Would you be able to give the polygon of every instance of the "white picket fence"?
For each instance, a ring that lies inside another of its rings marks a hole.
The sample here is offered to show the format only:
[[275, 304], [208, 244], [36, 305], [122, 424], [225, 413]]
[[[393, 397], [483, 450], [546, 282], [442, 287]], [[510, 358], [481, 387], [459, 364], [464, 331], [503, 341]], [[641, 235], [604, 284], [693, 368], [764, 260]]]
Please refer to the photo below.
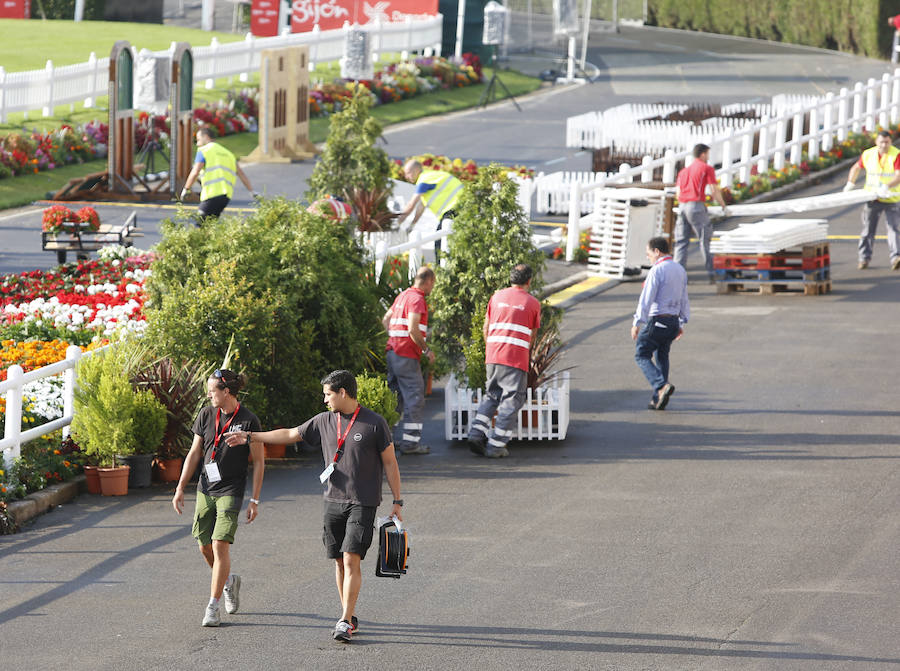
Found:
[[[339, 29], [324, 31], [316, 29], [307, 33], [295, 33], [266, 38], [257, 38], [248, 33], [243, 41], [221, 44], [214, 37], [210, 45], [193, 48], [193, 77], [195, 84], [203, 81], [206, 88], [213, 88], [215, 78], [238, 76], [244, 81], [259, 68], [261, 50], [304, 45], [309, 46], [310, 66], [340, 59], [343, 55], [346, 34], [352, 28], [368, 31], [373, 53], [425, 51], [440, 53], [442, 15], [421, 19], [409, 17], [403, 22], [382, 23], [378, 21], [362, 26], [345, 25]], [[56, 105], [81, 103], [86, 107], [94, 107], [97, 98], [108, 94], [109, 57], [98, 58], [93, 52], [85, 63], [56, 67], [50, 60], [41, 70], [8, 73], [0, 66], [0, 122], [6, 123], [8, 113], [41, 110], [43, 116], [51, 116]], [[169, 51], [153, 52], [156, 57], [166, 57], [174, 48], [174, 42]]]
[[[519, 440], [563, 440], [566, 436], [569, 423], [570, 379], [568, 370], [555, 375], [545, 384], [536, 389], [527, 389], [525, 402], [518, 415], [517, 427], [514, 437]], [[470, 426], [484, 395], [484, 389], [472, 390], [460, 385], [454, 376], [450, 376], [444, 392], [445, 436], [446, 440], [463, 440], [467, 438]]]
[[[79, 347], [73, 345], [67, 348], [65, 360], [24, 373], [21, 366], [13, 365], [8, 368], [6, 381], [0, 382], [0, 395], [5, 394], [6, 402], [4, 433], [0, 445], [3, 461], [7, 468], [20, 454], [20, 449], [22, 444], [41, 436], [66, 427], [71, 423], [74, 411], [74, 392], [76, 381], [75, 368], [78, 361], [82, 358], [105, 350], [109, 345], [83, 353]], [[22, 431], [23, 399], [24, 386], [32, 382], [60, 374], [64, 376], [63, 401], [63, 416], [40, 425]]]
[[[857, 82], [852, 89], [842, 88], [839, 93], [816, 98], [782, 96], [773, 101], [771, 111], [779, 113], [740, 128], [732, 129], [727, 135], [710, 140], [711, 154], [720, 158], [716, 172], [721, 187], [729, 187], [737, 181], [748, 183], [753, 166], [762, 174], [772, 167], [781, 171], [788, 162], [799, 165], [804, 148], [811, 160], [846, 139], [849, 133], [885, 127], [900, 120], [900, 68], [891, 73], [885, 73], [880, 80], [870, 79], [865, 83]], [[603, 188], [609, 183], [652, 182], [654, 170], [661, 168], [663, 183], [674, 183], [676, 168], [692, 160], [690, 150], [678, 151], [668, 148], [662, 158], [644, 157], [640, 165], [632, 166], [622, 164], [618, 172], [584, 185], [574, 180], [570, 185], [566, 259], [572, 261], [582, 231], [591, 227], [593, 222], [589, 214], [582, 218], [580, 205], [586, 193]], [[567, 138], [579, 134], [584, 137], [588, 129], [572, 130], [567, 125]], [[759, 137], [758, 148], [754, 153], [754, 139], [757, 133]], [[809, 132], [804, 132], [804, 119], [808, 119]]]

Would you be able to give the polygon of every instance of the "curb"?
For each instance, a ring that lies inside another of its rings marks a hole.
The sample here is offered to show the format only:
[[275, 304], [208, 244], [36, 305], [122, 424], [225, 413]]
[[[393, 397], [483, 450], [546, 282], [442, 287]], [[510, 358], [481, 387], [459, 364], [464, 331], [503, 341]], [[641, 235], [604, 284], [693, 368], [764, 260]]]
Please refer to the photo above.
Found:
[[55, 507], [71, 501], [81, 492], [86, 490], [86, 480], [84, 475], [80, 475], [67, 482], [52, 485], [42, 490], [27, 495], [23, 500], [7, 502], [7, 510], [10, 517], [16, 524], [20, 525], [46, 512]]

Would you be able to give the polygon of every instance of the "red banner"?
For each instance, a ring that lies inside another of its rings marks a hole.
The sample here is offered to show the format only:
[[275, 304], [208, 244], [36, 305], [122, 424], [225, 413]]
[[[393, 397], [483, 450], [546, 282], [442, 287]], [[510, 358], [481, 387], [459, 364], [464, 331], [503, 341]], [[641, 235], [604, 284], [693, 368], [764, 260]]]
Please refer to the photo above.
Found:
[[0, 18], [9, 18], [26, 19], [30, 18], [30, 0], [0, 0]]
[[292, 4], [291, 25], [291, 32], [308, 32], [317, 24], [320, 30], [328, 30], [340, 28], [346, 23], [363, 25], [379, 19], [383, 22], [393, 22], [402, 21], [408, 16], [431, 16], [438, 13], [438, 0], [308, 0], [294, 0]]
[[261, 37], [277, 36], [279, 32], [279, 6], [282, 0], [252, 0], [251, 9], [251, 33], [256, 36]]

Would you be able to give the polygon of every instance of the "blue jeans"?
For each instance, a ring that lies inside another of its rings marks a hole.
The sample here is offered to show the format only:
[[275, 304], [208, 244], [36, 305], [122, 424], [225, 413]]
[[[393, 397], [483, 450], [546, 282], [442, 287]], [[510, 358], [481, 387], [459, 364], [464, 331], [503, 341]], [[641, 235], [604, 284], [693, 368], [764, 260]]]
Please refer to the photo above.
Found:
[[[671, 345], [680, 332], [680, 324], [677, 316], [670, 316], [664, 317], [652, 316], [639, 333], [636, 342], [635, 359], [654, 391], [653, 400], [657, 400], [657, 392], [668, 382], [669, 366], [669, 353]], [[652, 360], [655, 353], [656, 363]]]

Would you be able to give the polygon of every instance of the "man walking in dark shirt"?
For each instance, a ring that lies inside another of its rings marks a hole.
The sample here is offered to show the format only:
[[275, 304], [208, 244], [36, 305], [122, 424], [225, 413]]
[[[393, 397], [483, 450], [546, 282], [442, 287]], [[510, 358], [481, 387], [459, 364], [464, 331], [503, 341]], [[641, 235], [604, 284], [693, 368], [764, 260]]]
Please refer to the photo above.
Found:
[[328, 558], [335, 560], [336, 582], [341, 604], [341, 615], [333, 631], [334, 640], [347, 643], [358, 630], [355, 608], [361, 585], [361, 562], [372, 542], [377, 507], [381, 502], [382, 479], [386, 476], [393, 495], [391, 513], [402, 521], [401, 510], [402, 504], [400, 475], [389, 425], [380, 415], [358, 404], [356, 379], [349, 371], [333, 371], [322, 380], [324, 400], [329, 410], [315, 416], [296, 428], [234, 434], [227, 438], [229, 444], [249, 440], [276, 443], [304, 442], [321, 448], [326, 467], [319, 479], [325, 485], [323, 541]]
[[212, 404], [199, 412], [193, 427], [194, 439], [183, 468], [172, 502], [175, 511], [181, 516], [184, 504], [184, 488], [202, 462], [192, 533], [199, 543], [201, 552], [212, 570], [211, 594], [202, 625], [213, 627], [220, 625], [219, 600], [224, 596], [226, 613], [232, 614], [238, 612], [241, 577], [231, 572], [230, 546], [233, 542], [246, 485], [249, 455], [253, 462], [252, 494], [246, 512], [248, 524], [256, 519], [264, 471], [264, 445], [259, 440], [227, 442], [222, 438], [230, 432], [259, 430], [259, 419], [235, 398], [244, 383], [243, 377], [225, 368], [214, 372], [207, 382], [207, 395]]

